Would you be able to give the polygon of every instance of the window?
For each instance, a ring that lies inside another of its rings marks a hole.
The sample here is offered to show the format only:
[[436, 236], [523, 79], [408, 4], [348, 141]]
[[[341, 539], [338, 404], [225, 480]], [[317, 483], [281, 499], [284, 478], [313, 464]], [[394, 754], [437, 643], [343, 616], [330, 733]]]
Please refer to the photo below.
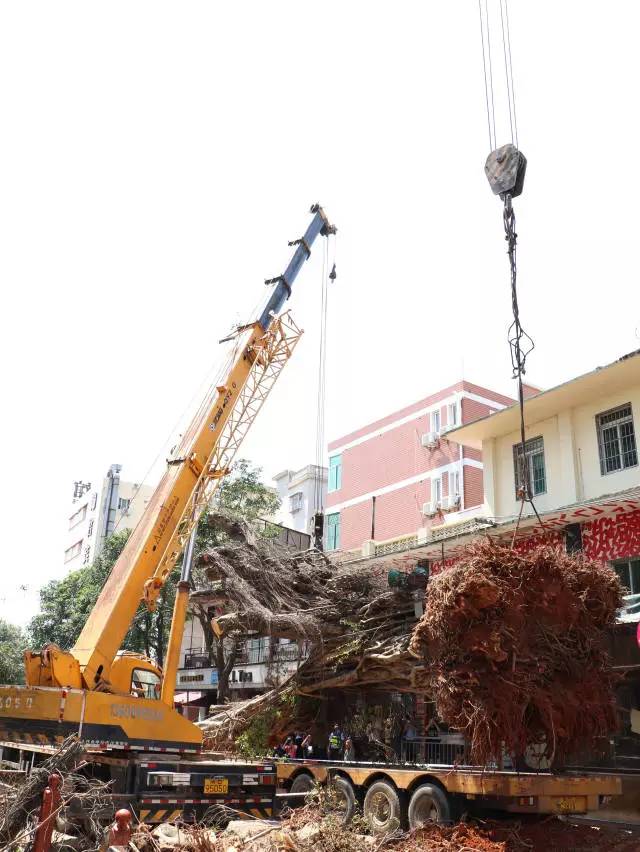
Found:
[[631, 404], [629, 403], [618, 408], [599, 414], [596, 419], [597, 425], [601, 475], [603, 475], [637, 465], [638, 459]]
[[439, 478], [433, 478], [431, 484], [431, 500], [435, 507], [441, 505], [442, 499], [442, 478], [438, 477]]
[[128, 512], [130, 506], [131, 500], [128, 498], [119, 498], [118, 503], [118, 509], [124, 513]]
[[524, 452], [521, 444], [514, 445], [513, 449], [514, 465], [515, 487], [517, 498], [519, 489], [526, 486], [525, 470], [528, 475], [529, 484], [533, 496], [546, 493], [546, 480], [543, 439], [541, 436], [525, 441]]
[[629, 590], [629, 594], [640, 594], [640, 557], [628, 560], [623, 560], [612, 563], [612, 566], [616, 571], [624, 587]]
[[154, 672], [138, 668], [132, 671], [131, 694], [135, 696], [151, 699], [160, 699], [161, 686], [160, 677]]
[[440, 410], [436, 410], [431, 413], [431, 431], [439, 434], [441, 427], [441, 419]]
[[341, 489], [342, 458], [340, 454], [329, 458], [329, 468], [328, 491], [331, 492]]
[[448, 405], [448, 426], [451, 427], [459, 424], [458, 415], [458, 411], [459, 407], [457, 401], [456, 401]]
[[204, 682], [204, 674], [181, 674], [179, 678], [180, 682], [181, 683]]
[[303, 509], [304, 503], [303, 492], [297, 492], [290, 496], [290, 511], [293, 513], [299, 511]]
[[82, 539], [70, 547], [65, 551], [64, 560], [65, 564], [70, 561], [80, 554], [82, 546]]
[[69, 522], [69, 529], [72, 529], [84, 520], [87, 514], [87, 504], [85, 504], [70, 517]]
[[340, 513], [337, 513], [327, 515], [327, 550], [339, 550], [340, 546]]
[[455, 497], [460, 495], [460, 474], [459, 470], [454, 470], [449, 473], [449, 496]]
[[94, 492], [91, 497], [91, 510], [95, 510], [97, 503], [97, 492]]
[[87, 537], [91, 537], [92, 535], [94, 524], [94, 520], [92, 517], [89, 522], [88, 526]]

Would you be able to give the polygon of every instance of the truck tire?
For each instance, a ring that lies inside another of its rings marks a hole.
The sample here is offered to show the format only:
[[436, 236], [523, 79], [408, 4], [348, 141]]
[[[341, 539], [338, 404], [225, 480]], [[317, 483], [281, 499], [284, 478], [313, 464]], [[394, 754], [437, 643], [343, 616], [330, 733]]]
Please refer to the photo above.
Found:
[[449, 798], [445, 792], [435, 785], [423, 784], [416, 789], [411, 796], [408, 809], [409, 828], [413, 830], [428, 822], [440, 824], [452, 822], [452, 808]]
[[383, 781], [376, 781], [368, 789], [365, 795], [363, 813], [373, 834], [387, 834], [400, 828], [402, 824], [402, 809], [398, 792], [390, 783]]
[[313, 790], [316, 783], [314, 777], [305, 772], [297, 776], [292, 782], [290, 790], [291, 793], [305, 793], [310, 792]]
[[352, 785], [348, 779], [341, 777], [335, 777], [332, 782], [332, 787], [338, 800], [338, 809], [341, 815], [341, 824], [346, 825], [350, 823], [354, 815], [356, 808], [356, 799], [355, 792]]

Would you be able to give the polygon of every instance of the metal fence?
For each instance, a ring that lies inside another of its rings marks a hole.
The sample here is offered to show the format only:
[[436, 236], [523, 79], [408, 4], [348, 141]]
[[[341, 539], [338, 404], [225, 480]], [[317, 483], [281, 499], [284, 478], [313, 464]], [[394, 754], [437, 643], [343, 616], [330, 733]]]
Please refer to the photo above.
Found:
[[415, 764], [444, 765], [467, 764], [467, 749], [465, 744], [462, 740], [446, 741], [438, 737], [417, 737], [412, 739], [402, 739], [401, 744], [401, 762]]
[[268, 538], [272, 541], [296, 551], [301, 551], [309, 549], [311, 542], [311, 536], [307, 534], [264, 519], [259, 518], [252, 522], [255, 527], [266, 534]]

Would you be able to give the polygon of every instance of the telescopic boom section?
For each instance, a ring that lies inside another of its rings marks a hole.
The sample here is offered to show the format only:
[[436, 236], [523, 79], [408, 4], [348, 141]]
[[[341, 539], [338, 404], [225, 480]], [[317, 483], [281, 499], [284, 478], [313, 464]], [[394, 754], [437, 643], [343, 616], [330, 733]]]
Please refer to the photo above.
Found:
[[283, 275], [268, 282], [276, 285], [259, 320], [240, 331], [235, 360], [224, 383], [201, 408], [187, 431], [175, 458], [171, 460], [142, 517], [117, 561], [71, 653], [78, 660], [86, 689], [108, 689], [110, 668], [143, 598], [152, 610], [161, 588], [180, 555], [193, 528], [221, 478], [229, 471], [229, 464], [278, 375], [291, 353], [301, 333], [287, 315], [276, 316], [291, 293], [292, 285], [317, 236], [336, 233], [320, 206], [310, 208], [314, 216], [304, 236], [289, 245], [296, 245], [296, 250]]

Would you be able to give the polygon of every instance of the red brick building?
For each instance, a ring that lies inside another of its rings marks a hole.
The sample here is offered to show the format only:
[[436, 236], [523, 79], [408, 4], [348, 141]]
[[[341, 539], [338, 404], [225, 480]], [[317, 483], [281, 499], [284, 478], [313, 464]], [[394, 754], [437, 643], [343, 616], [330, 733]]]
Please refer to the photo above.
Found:
[[460, 520], [466, 513], [475, 514], [483, 501], [483, 471], [481, 451], [446, 439], [447, 431], [512, 405], [513, 399], [464, 380], [330, 442], [329, 447], [329, 478], [326, 511], [326, 545], [328, 550], [356, 551], [372, 541], [382, 542], [428, 528], [434, 520]]

